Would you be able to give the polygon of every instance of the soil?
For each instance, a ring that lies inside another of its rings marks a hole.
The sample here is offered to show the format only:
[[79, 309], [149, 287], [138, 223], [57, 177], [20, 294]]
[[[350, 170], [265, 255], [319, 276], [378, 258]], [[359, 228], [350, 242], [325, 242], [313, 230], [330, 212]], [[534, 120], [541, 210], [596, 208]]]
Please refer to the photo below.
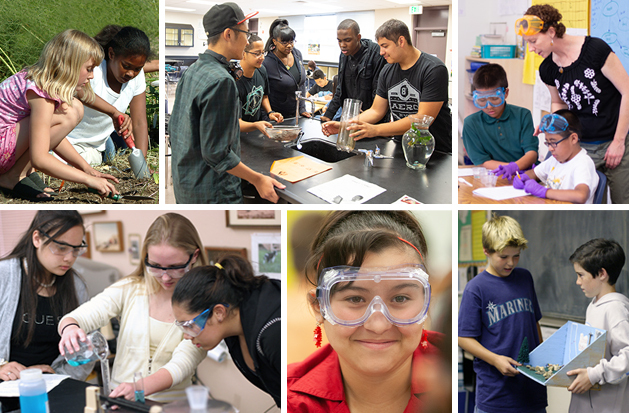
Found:
[[[94, 166], [95, 169], [101, 172], [110, 174], [118, 179], [119, 183], [115, 185], [120, 194], [124, 195], [145, 196], [153, 197], [155, 200], [131, 200], [123, 198], [118, 201], [108, 198], [103, 198], [99, 195], [89, 192], [85, 185], [67, 181], [63, 185], [60, 192], [55, 196], [53, 201], [43, 202], [33, 202], [0, 193], [0, 204], [36, 204], [44, 206], [50, 204], [159, 204], [158, 155], [148, 152], [147, 161], [149, 168], [153, 173], [149, 179], [136, 179], [129, 165], [128, 158], [129, 150], [116, 156], [111, 165]], [[62, 181], [56, 178], [45, 175], [39, 172], [43, 179], [51, 188], [57, 190], [61, 187]]]

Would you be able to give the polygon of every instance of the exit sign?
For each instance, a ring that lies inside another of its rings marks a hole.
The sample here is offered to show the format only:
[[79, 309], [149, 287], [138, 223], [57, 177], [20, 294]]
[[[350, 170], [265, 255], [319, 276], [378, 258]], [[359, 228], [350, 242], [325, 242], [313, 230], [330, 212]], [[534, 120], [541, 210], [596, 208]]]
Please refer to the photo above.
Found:
[[409, 13], [409, 14], [413, 15], [418, 14], [422, 14], [423, 12], [423, 6], [421, 5], [418, 5], [414, 6], [410, 6]]

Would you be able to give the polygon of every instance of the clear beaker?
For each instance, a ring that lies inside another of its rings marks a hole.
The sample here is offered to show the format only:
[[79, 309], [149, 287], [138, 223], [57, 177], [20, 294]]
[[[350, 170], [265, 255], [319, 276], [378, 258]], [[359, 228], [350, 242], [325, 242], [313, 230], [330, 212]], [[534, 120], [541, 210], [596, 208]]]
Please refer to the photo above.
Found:
[[351, 121], [358, 120], [362, 103], [360, 100], [348, 98], [344, 100], [336, 146], [338, 150], [350, 152], [355, 148], [355, 142], [353, 138], [349, 136], [351, 132], [346, 129], [350, 124]]
[[108, 344], [104, 336], [99, 331], [95, 331], [87, 335], [87, 339], [85, 342], [79, 341], [80, 348], [77, 352], [72, 348], [65, 347], [65, 358], [70, 366], [79, 366], [94, 361], [106, 359], [109, 353]]

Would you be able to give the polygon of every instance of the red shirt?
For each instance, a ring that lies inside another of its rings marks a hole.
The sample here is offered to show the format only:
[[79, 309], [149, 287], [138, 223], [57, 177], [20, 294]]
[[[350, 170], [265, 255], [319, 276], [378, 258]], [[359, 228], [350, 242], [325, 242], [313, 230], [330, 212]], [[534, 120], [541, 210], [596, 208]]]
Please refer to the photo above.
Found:
[[[302, 362], [290, 364], [287, 371], [287, 409], [288, 413], [317, 412], [350, 413], [345, 398], [343, 381], [337, 354], [329, 344], [315, 352]], [[441, 333], [426, 331], [428, 343], [425, 349], [421, 345], [413, 352], [412, 371], [420, 371], [419, 365], [424, 355], [440, 355], [436, 346], [442, 341], [443, 337]], [[424, 386], [420, 381], [418, 374], [412, 374], [411, 391], [412, 395], [404, 413], [416, 413], [422, 410], [422, 397], [425, 393]]]

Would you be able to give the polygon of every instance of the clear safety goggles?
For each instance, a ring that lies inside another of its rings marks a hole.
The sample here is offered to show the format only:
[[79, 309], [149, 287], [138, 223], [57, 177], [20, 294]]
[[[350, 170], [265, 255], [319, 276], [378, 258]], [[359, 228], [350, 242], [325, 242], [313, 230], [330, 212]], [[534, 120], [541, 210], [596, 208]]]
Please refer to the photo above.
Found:
[[72, 245], [65, 242], [55, 240], [42, 230], [38, 230], [41, 234], [49, 238], [51, 242], [49, 245], [49, 249], [53, 255], [65, 256], [71, 253], [75, 258], [80, 256], [84, 254], [87, 250], [87, 245], [83, 239], [81, 245]]
[[567, 120], [562, 116], [555, 114], [546, 114], [541, 120], [539, 127], [540, 132], [547, 133], [558, 133], [563, 132], [569, 129], [569, 124]]
[[[175, 325], [182, 331], [186, 334], [192, 337], [197, 337], [203, 330], [206, 325], [208, 319], [212, 314], [213, 309], [218, 304], [214, 304], [191, 320], [181, 322], [179, 321], [175, 321]], [[219, 303], [226, 307], [229, 307], [229, 304], [225, 303]]]
[[330, 323], [350, 327], [363, 325], [374, 312], [380, 312], [392, 324], [401, 327], [423, 322], [427, 316], [430, 300], [431, 290], [429, 282], [429, 277], [422, 265], [416, 264], [406, 264], [401, 266], [376, 269], [362, 269], [358, 267], [342, 266], [327, 268], [322, 271], [316, 292], [322, 316]]
[[476, 89], [473, 93], [473, 102], [476, 107], [480, 109], [484, 109], [488, 107], [488, 106], [497, 107], [501, 105], [505, 102], [505, 87], [500, 87], [493, 90], [481, 92]]
[[516, 20], [515, 27], [515, 31], [517, 35], [522, 36], [529, 36], [534, 35], [540, 32], [544, 27], [544, 22], [540, 18], [536, 16], [527, 15], [522, 18]]

